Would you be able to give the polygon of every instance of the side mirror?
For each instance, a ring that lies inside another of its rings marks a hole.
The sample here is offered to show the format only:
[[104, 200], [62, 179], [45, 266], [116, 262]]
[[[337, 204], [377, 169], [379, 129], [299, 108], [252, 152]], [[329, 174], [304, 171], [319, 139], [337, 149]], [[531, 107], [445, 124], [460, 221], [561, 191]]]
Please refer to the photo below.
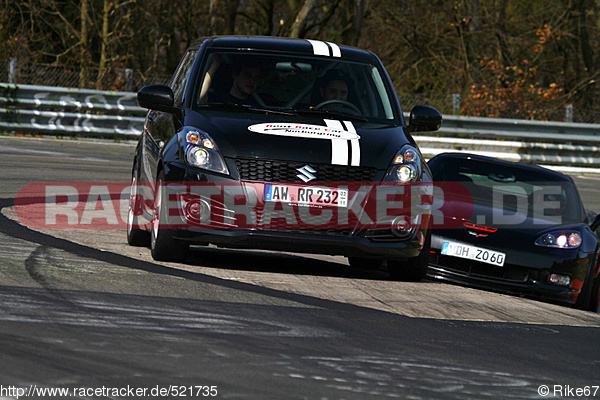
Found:
[[438, 110], [432, 107], [421, 105], [415, 105], [410, 113], [408, 128], [409, 132], [418, 132], [431, 131], [431, 132], [439, 130], [442, 124], [442, 115]]
[[174, 106], [174, 96], [173, 92], [169, 86], [156, 84], [154, 85], [147, 85], [140, 89], [137, 94], [137, 99], [139, 106], [147, 109], [161, 111], [169, 113], [173, 113], [177, 110]]

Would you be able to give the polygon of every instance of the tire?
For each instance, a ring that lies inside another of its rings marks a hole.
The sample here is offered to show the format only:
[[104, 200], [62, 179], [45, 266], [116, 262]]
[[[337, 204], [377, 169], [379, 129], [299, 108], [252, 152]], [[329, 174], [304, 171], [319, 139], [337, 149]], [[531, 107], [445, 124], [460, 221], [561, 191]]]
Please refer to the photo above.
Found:
[[375, 269], [383, 267], [383, 260], [381, 259], [374, 258], [352, 257], [348, 257], [348, 261], [350, 266], [354, 268], [369, 269]]
[[127, 221], [127, 241], [129, 245], [139, 247], [148, 247], [150, 244], [150, 233], [144, 230], [139, 228], [139, 221], [135, 211], [141, 210], [140, 198], [138, 195], [137, 176], [138, 177], [137, 163], [133, 167], [132, 180], [130, 190], [130, 197]]
[[166, 220], [166, 211], [163, 200], [164, 196], [164, 174], [161, 170], [157, 183], [157, 187], [154, 199], [154, 213], [152, 222], [151, 239], [151, 254], [154, 260], [159, 261], [164, 261], [181, 262], [186, 259], [189, 248], [189, 244], [176, 239], [174, 236], [175, 231], [170, 229], [161, 228], [161, 225], [164, 225]]
[[423, 247], [419, 256], [404, 261], [396, 260], [388, 260], [388, 271], [392, 280], [411, 281], [415, 282], [423, 279], [426, 275], [428, 270], [431, 241], [431, 233], [428, 233]]

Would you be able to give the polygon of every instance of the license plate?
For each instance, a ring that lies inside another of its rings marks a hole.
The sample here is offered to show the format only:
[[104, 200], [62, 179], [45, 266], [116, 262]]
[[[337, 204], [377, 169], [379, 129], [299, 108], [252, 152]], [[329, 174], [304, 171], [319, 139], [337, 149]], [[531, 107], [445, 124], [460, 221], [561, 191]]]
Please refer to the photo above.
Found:
[[441, 254], [467, 259], [469, 259], [486, 263], [499, 266], [503, 266], [505, 261], [506, 255], [503, 253], [477, 247], [453, 242], [444, 242], [442, 247]]
[[319, 187], [304, 187], [283, 185], [265, 184], [264, 197], [264, 201], [278, 201], [293, 204], [304, 205], [311, 206], [309, 205], [328, 206], [347, 207], [348, 197], [348, 190], [344, 189]]

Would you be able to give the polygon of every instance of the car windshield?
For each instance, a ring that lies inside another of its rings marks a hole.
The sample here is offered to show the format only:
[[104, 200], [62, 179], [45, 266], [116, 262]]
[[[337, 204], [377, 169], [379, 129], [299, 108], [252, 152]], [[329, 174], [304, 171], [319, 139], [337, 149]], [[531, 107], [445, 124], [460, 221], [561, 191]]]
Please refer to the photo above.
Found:
[[252, 52], [241, 52], [213, 51], [208, 56], [204, 65], [194, 105], [197, 109], [209, 107], [215, 108], [233, 106], [239, 113], [240, 105], [249, 110], [263, 110], [282, 111], [305, 115], [313, 114], [322, 118], [344, 118], [373, 123], [396, 124], [396, 119], [390, 89], [385, 86], [382, 74], [377, 65], [331, 57], [322, 57]]
[[[468, 190], [472, 201], [474, 205], [501, 209], [508, 214], [527, 210], [528, 216], [543, 219], [555, 220], [559, 216], [562, 223], [576, 223], [581, 221], [580, 209], [580, 201], [576, 188], [572, 182], [525, 168], [513, 167], [474, 161], [461, 163], [446, 162], [437, 164], [431, 167], [435, 182], [450, 182], [459, 184]], [[446, 185], [445, 196], [448, 190], [452, 191], [452, 185]], [[461, 196], [453, 198], [459, 200]]]

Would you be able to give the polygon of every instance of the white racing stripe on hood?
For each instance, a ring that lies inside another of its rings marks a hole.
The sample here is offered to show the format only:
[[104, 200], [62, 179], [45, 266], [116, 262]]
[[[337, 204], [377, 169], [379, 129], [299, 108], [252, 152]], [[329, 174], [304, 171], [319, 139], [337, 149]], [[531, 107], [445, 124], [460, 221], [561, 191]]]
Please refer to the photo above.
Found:
[[[351, 149], [351, 161], [350, 165], [355, 166], [360, 166], [360, 144], [359, 139], [350, 139]], [[352, 133], [356, 134], [356, 131], [353, 125], [350, 121], [343, 121], [347, 128], [346, 130]]]
[[[339, 139], [331, 139], [332, 155], [331, 163], [335, 165], [345, 165], [360, 166], [360, 149], [359, 138], [349, 140]], [[329, 120], [325, 119], [324, 121], [329, 128], [349, 132], [358, 137], [355, 129], [353, 125], [350, 121], [344, 121], [343, 125], [341, 121], [333, 120]], [[350, 155], [349, 146], [349, 142], [352, 149], [350, 163], [349, 162]]]

